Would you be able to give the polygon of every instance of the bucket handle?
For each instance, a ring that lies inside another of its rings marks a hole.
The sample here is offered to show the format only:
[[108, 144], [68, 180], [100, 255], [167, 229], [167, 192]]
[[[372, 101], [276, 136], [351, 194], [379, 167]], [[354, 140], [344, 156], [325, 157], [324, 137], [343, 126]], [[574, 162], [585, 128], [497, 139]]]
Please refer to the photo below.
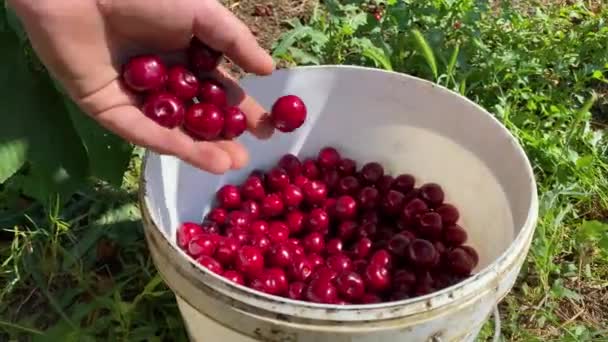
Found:
[[[501, 340], [501, 320], [499, 310], [497, 305], [496, 305], [493, 310], [492, 315], [494, 318], [494, 327], [495, 327], [494, 331], [493, 342], [500, 342]], [[443, 342], [443, 340], [440, 335], [434, 335], [430, 340], [430, 342]]]

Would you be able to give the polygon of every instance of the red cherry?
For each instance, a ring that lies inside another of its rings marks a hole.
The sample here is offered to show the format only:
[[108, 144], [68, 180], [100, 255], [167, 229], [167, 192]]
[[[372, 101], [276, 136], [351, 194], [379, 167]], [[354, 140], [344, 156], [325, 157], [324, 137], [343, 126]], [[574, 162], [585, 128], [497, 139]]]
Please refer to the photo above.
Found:
[[336, 282], [337, 288], [342, 296], [348, 300], [355, 301], [359, 299], [364, 295], [365, 291], [365, 285], [363, 280], [361, 276], [353, 271], [344, 272], [336, 278]]
[[266, 235], [269, 230], [269, 226], [268, 222], [260, 220], [251, 223], [249, 227], [249, 232], [254, 235]]
[[368, 223], [372, 223], [377, 224], [379, 221], [379, 217], [377, 212], [372, 210], [371, 210], [363, 212], [360, 216], [360, 223], [363, 224]]
[[264, 186], [262, 180], [258, 177], [254, 176], [250, 176], [244, 183], [242, 187], [242, 195], [246, 198], [252, 200], [260, 201], [264, 199], [266, 194], [265, 193]]
[[294, 282], [290, 284], [289, 283], [289, 288], [287, 294], [288, 298], [295, 300], [300, 300], [304, 299], [305, 290], [306, 288], [306, 284], [302, 282]]
[[358, 238], [375, 238], [377, 234], [378, 229], [376, 224], [371, 222], [369, 222], [360, 225], [358, 230], [356, 234]]
[[303, 162], [302, 167], [302, 175], [308, 179], [311, 180], [316, 180], [320, 176], [320, 172], [315, 160], [311, 159], [308, 159]]
[[479, 262], [479, 258], [478, 254], [474, 248], [470, 246], [464, 245], [460, 246], [459, 247], [459, 248], [467, 252], [471, 257], [473, 261], [474, 267], [472, 268], [476, 267]]
[[317, 161], [320, 166], [327, 169], [337, 167], [337, 166], [341, 159], [339, 152], [335, 148], [331, 147], [323, 147], [319, 152], [317, 157]]
[[301, 189], [303, 188], [305, 184], [309, 182], [308, 178], [304, 177], [306, 176], [299, 175], [294, 178], [293, 184]]
[[325, 169], [322, 173], [322, 180], [325, 184], [327, 188], [331, 191], [337, 187], [339, 180], [340, 182], [340, 177], [337, 170], [335, 169]]
[[287, 225], [291, 234], [296, 234], [300, 232], [301, 232], [304, 227], [305, 217], [303, 213], [301, 211], [297, 210], [293, 210], [293, 211], [288, 212], [285, 217], [285, 222]]
[[434, 207], [438, 206], [442, 204], [444, 199], [444, 193], [442, 187], [435, 183], [428, 183], [421, 186], [420, 190], [420, 194], [421, 198], [431, 206]]
[[276, 244], [270, 248], [267, 254], [267, 259], [268, 265], [275, 267], [286, 267], [292, 263], [292, 248], [286, 244]]
[[244, 285], [245, 281], [243, 275], [236, 271], [232, 270], [227, 270], [229, 271], [224, 272], [223, 277], [231, 281], [240, 285]]
[[309, 261], [313, 268], [313, 270], [315, 270], [320, 267], [324, 265], [325, 265], [325, 260], [319, 255], [315, 253], [312, 253], [307, 256], [307, 260]]
[[236, 210], [238, 211], [233, 211], [229, 214], [227, 224], [231, 227], [245, 228], [246, 229], [249, 225], [250, 221], [250, 217], [246, 212], [240, 211]]
[[213, 208], [207, 215], [207, 219], [208, 219], [218, 224], [218, 225], [222, 225], [226, 223], [227, 218], [228, 214], [226, 210], [222, 208]]
[[220, 108], [224, 108], [227, 104], [227, 97], [226, 92], [221, 84], [215, 80], [211, 79], [206, 79], [201, 82], [198, 95], [198, 98], [201, 103], [205, 103], [212, 104]]
[[196, 138], [203, 140], [213, 140], [219, 137], [224, 127], [224, 115], [218, 107], [209, 103], [199, 103], [197, 104], [193, 104], [186, 112], [184, 123], [184, 128]]
[[241, 206], [241, 210], [245, 213], [246, 213], [249, 219], [251, 220], [255, 220], [259, 218], [261, 214], [261, 209], [258, 203], [254, 201], [250, 200], [246, 200], [248, 201], [243, 202]]
[[226, 231], [226, 235], [227, 237], [235, 239], [240, 245], [242, 245], [246, 243], [250, 240], [250, 236], [247, 231], [245, 227], [229, 227]]
[[[278, 295], [282, 295], [287, 293], [288, 287], [288, 283], [287, 278], [283, 270], [278, 268], [272, 268], [261, 272], [251, 284], [257, 289], [269, 294]], [[254, 284], [252, 283], [262, 283], [260, 284]]]
[[337, 169], [341, 176], [345, 177], [346, 176], [350, 176], [355, 174], [356, 170], [356, 162], [353, 160], [348, 158], [344, 158], [339, 161], [339, 162], [337, 166]]
[[289, 229], [285, 223], [281, 221], [271, 221], [269, 227], [268, 236], [272, 242], [277, 243], [284, 242], [288, 240], [289, 234]]
[[298, 97], [294, 95], [287, 95], [279, 98], [273, 105], [271, 111], [271, 117], [275, 127], [280, 131], [285, 132], [292, 132], [301, 126], [302, 126], [306, 118], [307, 110], [303, 101]]
[[326, 199], [327, 195], [327, 187], [322, 183], [318, 181], [308, 181], [302, 188], [306, 201], [311, 204], [320, 204]]
[[335, 209], [337, 201], [335, 198], [326, 198], [321, 206], [321, 208], [325, 210], [327, 213], [330, 219], [336, 217], [336, 213]]
[[271, 242], [269, 238], [265, 235], [257, 234], [251, 236], [249, 242], [251, 246], [256, 247], [263, 253], [264, 253], [269, 250], [271, 246]]
[[390, 269], [392, 264], [392, 259], [391, 255], [387, 250], [381, 249], [375, 252], [370, 259], [370, 263], [378, 265]]
[[312, 253], [321, 253], [324, 249], [325, 245], [324, 238], [323, 234], [316, 232], [312, 232], [304, 237], [302, 241], [303, 241], [303, 246], [307, 252]]
[[460, 215], [458, 209], [454, 206], [450, 204], [443, 204], [435, 209], [435, 213], [436, 211], [441, 217], [442, 218], [442, 222], [446, 225], [450, 225], [455, 224], [458, 220]]
[[415, 198], [406, 204], [402, 211], [402, 219], [405, 223], [409, 224], [415, 220], [417, 216], [427, 211], [428, 207], [426, 203], [422, 199]]
[[284, 204], [282, 198], [277, 194], [268, 194], [264, 199], [262, 203], [262, 213], [267, 217], [272, 217], [277, 216], [283, 213], [284, 208]]
[[276, 191], [280, 191], [284, 189], [289, 183], [289, 177], [287, 173], [284, 169], [278, 168], [273, 168], [267, 176], [267, 182], [271, 190]]
[[395, 272], [392, 281], [393, 285], [393, 290], [396, 292], [404, 292], [409, 293], [414, 287], [416, 283], [416, 276], [414, 273], [404, 269], [402, 269]]
[[298, 176], [300, 176], [302, 171], [302, 164], [298, 157], [292, 154], [286, 154], [278, 161], [278, 166], [283, 169], [286, 170], [290, 178], [293, 180]]
[[329, 223], [329, 218], [328, 214], [322, 208], [317, 208], [312, 210], [308, 216], [308, 229], [313, 232], [324, 232], [328, 229]]
[[244, 133], [247, 128], [247, 123], [245, 114], [237, 107], [231, 106], [224, 108], [224, 129], [222, 133], [222, 137], [226, 139], [232, 139], [236, 138], [240, 136]]
[[370, 263], [367, 267], [364, 276], [365, 284], [367, 288], [380, 292], [385, 290], [389, 288], [391, 283], [391, 278], [387, 268], [373, 263]]
[[215, 259], [219, 261], [222, 265], [228, 265], [232, 264], [237, 254], [237, 252], [240, 247], [240, 243], [236, 239], [232, 238], [227, 238], [227, 237], [220, 240], [214, 255]]
[[188, 58], [190, 66], [195, 72], [199, 74], [206, 73], [214, 70], [219, 64], [221, 60], [222, 53], [211, 48], [197, 38], [193, 38], [190, 43], [190, 45], [188, 48]]
[[200, 226], [203, 232], [211, 234], [218, 234], [220, 233], [220, 229], [218, 224], [212, 221], [206, 221], [208, 222], [203, 222]]
[[304, 258], [306, 257], [306, 253], [304, 247], [298, 244], [298, 245], [295, 244], [290, 241], [296, 240], [299, 243], [300, 240], [296, 239], [290, 239], [286, 242], [291, 246], [292, 257], [294, 260]]
[[359, 193], [358, 197], [358, 201], [360, 208], [364, 209], [369, 210], [375, 209], [378, 205], [380, 201], [380, 195], [379, 191], [375, 188], [371, 187], [364, 187]]
[[338, 227], [338, 235], [343, 241], [347, 241], [354, 237], [356, 232], [358, 229], [357, 223], [353, 221], [345, 221], [340, 223]]
[[301, 189], [294, 185], [289, 184], [283, 188], [283, 198], [284, 204], [288, 207], [298, 207], [303, 200], [304, 196]]
[[177, 236], [178, 246], [185, 249], [193, 238], [204, 233], [200, 225], [192, 222], [185, 222], [180, 225], [177, 231]]
[[193, 238], [188, 245], [188, 253], [192, 256], [196, 258], [202, 255], [212, 256], [214, 254], [216, 247], [215, 239], [211, 235], [207, 234], [202, 234]]
[[336, 193], [343, 195], [347, 195], [354, 196], [359, 192], [360, 185], [359, 181], [356, 177], [352, 176], [347, 176], [339, 180], [339, 181], [336, 187]]
[[384, 175], [376, 182], [375, 186], [378, 190], [381, 195], [383, 195], [387, 193], [392, 189], [394, 181], [393, 177], [389, 175]]
[[158, 56], [148, 55], [138, 56], [130, 59], [123, 69], [123, 79], [125, 83], [132, 91], [139, 92], [149, 91], [159, 89], [163, 87], [167, 80], [167, 68]]
[[341, 254], [334, 254], [329, 256], [326, 261], [328, 267], [338, 273], [340, 273], [344, 271], [348, 271], [352, 270], [352, 262], [350, 258], [344, 254], [340, 253]]
[[219, 275], [222, 275], [223, 271], [223, 269], [221, 265], [218, 261], [207, 255], [201, 255], [196, 261], [202, 266], [206, 267], [208, 270]]
[[361, 176], [364, 183], [371, 185], [377, 183], [381, 179], [384, 174], [384, 170], [380, 164], [376, 162], [371, 162], [364, 165], [361, 170]]
[[326, 247], [327, 254], [329, 255], [342, 253], [343, 246], [342, 241], [342, 240], [335, 238], [337, 239], [332, 239], [327, 242]]
[[184, 121], [186, 110], [182, 101], [173, 94], [165, 92], [159, 92], [151, 95], [147, 98], [142, 108], [144, 115], [164, 127], [173, 128], [181, 125]]
[[446, 227], [443, 232], [443, 240], [447, 245], [452, 246], [459, 246], [465, 243], [468, 237], [466, 232], [463, 228], [456, 224], [453, 224]]
[[392, 216], [399, 214], [403, 208], [404, 204], [404, 195], [397, 191], [393, 190], [389, 190], [389, 191], [384, 197], [382, 201], [382, 208], [385, 214]]
[[313, 266], [308, 259], [304, 258], [299, 258], [292, 262], [289, 267], [288, 272], [290, 278], [296, 281], [306, 282], [311, 276], [313, 272]]
[[472, 271], [476, 265], [472, 256], [466, 251], [460, 247], [456, 247], [449, 251], [446, 256], [446, 264], [449, 270], [453, 273], [457, 275], [469, 275]]
[[353, 270], [358, 273], [361, 274], [365, 273], [368, 263], [365, 259], [358, 259], [354, 261], [353, 262]]
[[361, 238], [360, 240], [356, 242], [353, 248], [352, 253], [353, 257], [356, 259], [362, 259], [367, 257], [371, 251], [372, 245], [372, 241], [368, 238]]
[[418, 230], [420, 234], [424, 237], [435, 240], [440, 238], [442, 233], [443, 228], [442, 224], [441, 217], [438, 213], [432, 212], [428, 212], [419, 216], [418, 221]]
[[357, 208], [356, 201], [350, 196], [345, 195], [338, 198], [336, 204], [335, 209], [336, 215], [339, 219], [344, 220], [352, 219], [356, 216], [357, 212]]
[[412, 190], [413, 190], [415, 183], [415, 178], [411, 175], [407, 174], [403, 174], [398, 176], [394, 179], [394, 180], [392, 184], [392, 189], [393, 189], [402, 193], [402, 194], [406, 194]]
[[381, 302], [381, 298], [378, 296], [374, 294], [370, 293], [365, 293], [361, 298], [359, 302], [362, 304], [372, 304], [379, 303]]
[[264, 266], [264, 257], [261, 250], [257, 247], [251, 246], [244, 246], [238, 251], [236, 260], [235, 261], [235, 266], [237, 270], [247, 275], [251, 276], [255, 275], [259, 273], [263, 270]]
[[421, 239], [414, 239], [409, 245], [407, 251], [407, 255], [410, 261], [415, 265], [423, 268], [432, 267], [438, 260], [438, 254], [433, 245], [429, 241]]
[[170, 92], [179, 98], [183, 100], [190, 100], [196, 96], [200, 85], [198, 80], [194, 74], [184, 67], [179, 65], [173, 67], [169, 69], [167, 87]]
[[321, 278], [317, 279], [313, 279], [309, 284], [306, 291], [306, 297], [309, 301], [317, 303], [325, 303], [329, 304], [334, 303], [338, 300], [337, 291], [336, 287], [326, 280]]

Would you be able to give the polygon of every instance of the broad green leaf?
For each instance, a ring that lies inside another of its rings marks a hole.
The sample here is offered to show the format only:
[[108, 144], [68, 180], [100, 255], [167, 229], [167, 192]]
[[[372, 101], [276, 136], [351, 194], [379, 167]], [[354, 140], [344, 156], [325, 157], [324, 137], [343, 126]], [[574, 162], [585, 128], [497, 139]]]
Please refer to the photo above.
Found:
[[[0, 112], [3, 122], [0, 126], [0, 147], [18, 141], [22, 144], [21, 151], [27, 147], [27, 157], [31, 164], [31, 169], [37, 191], [37, 199], [47, 200], [48, 196], [55, 192], [70, 193], [86, 178], [88, 171], [86, 152], [70, 120], [65, 106], [60, 95], [54, 88], [48, 75], [31, 71], [21, 45], [16, 35], [11, 32], [0, 33], [0, 45], [3, 51], [0, 55], [0, 92], [5, 100]], [[13, 162], [23, 162], [18, 158], [13, 158]], [[10, 165], [6, 168], [15, 169], [17, 165]]]
[[272, 56], [277, 57], [287, 53], [288, 48], [292, 46], [296, 41], [296, 40], [300, 39], [305, 35], [313, 30], [309, 26], [305, 26], [299, 25], [281, 36], [279, 44], [275, 47]]
[[288, 51], [291, 56], [295, 59], [298, 64], [303, 65], [307, 65], [311, 64], [318, 65], [320, 64], [320, 61], [318, 57], [314, 55], [304, 51], [301, 49], [294, 47], [289, 47]]
[[436, 60], [432, 49], [429, 44], [420, 31], [416, 30], [411, 30], [415, 41], [420, 53], [421, 53], [426, 61], [428, 66], [431, 70], [435, 80], [438, 78], [438, 72]]
[[383, 49], [376, 46], [374, 44], [370, 39], [366, 38], [360, 38], [352, 40], [361, 48], [361, 54], [366, 57], [372, 60], [378, 66], [384, 69], [392, 71], [393, 69], [392, 65], [388, 57]]
[[608, 224], [598, 221], [584, 221], [581, 225], [577, 233], [577, 241], [580, 243], [590, 242], [594, 242], [600, 240], [606, 234], [608, 234]]
[[0, 144], [0, 184], [4, 183], [4, 182], [21, 168], [27, 159], [27, 148], [28, 150], [27, 142], [21, 139], [18, 139], [10, 141], [6, 141]]
[[115, 186], [120, 186], [123, 179], [124, 173], [128, 168], [133, 146], [114, 134], [108, 131], [97, 123], [87, 115], [83, 113], [75, 103], [68, 99], [65, 99], [65, 103], [75, 128], [80, 136], [87, 151], [91, 175], [106, 181]]

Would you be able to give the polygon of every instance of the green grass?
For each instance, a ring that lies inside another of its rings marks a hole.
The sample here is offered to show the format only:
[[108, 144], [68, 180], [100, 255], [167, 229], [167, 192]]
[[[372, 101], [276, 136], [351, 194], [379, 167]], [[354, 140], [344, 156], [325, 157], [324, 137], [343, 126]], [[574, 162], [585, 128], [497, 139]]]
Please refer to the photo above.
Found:
[[[541, 214], [534, 242], [515, 289], [500, 306], [504, 340], [523, 341], [608, 341], [608, 144], [603, 134], [608, 118], [608, 27], [608, 9], [586, 7], [587, 1], [561, 7], [545, 5], [536, 10], [529, 1], [519, 2], [523, 9], [487, 8], [472, 0], [396, 1], [386, 1], [383, 19], [379, 22], [364, 10], [360, 0], [343, 2], [325, 1], [306, 23], [291, 21], [292, 28], [273, 48], [276, 57], [293, 64], [356, 64], [395, 70], [430, 79], [469, 97], [495, 114], [519, 139], [533, 163], [539, 186]], [[85, 189], [65, 202], [55, 198], [47, 203], [32, 203], [20, 197], [18, 175], [0, 188], [0, 340], [69, 341], [129, 341], [186, 340], [185, 334], [174, 299], [157, 274], [147, 251], [135, 199], [139, 159], [135, 157], [120, 189], [101, 186]], [[492, 323], [488, 323], [479, 339], [484, 340], [493, 335]]]

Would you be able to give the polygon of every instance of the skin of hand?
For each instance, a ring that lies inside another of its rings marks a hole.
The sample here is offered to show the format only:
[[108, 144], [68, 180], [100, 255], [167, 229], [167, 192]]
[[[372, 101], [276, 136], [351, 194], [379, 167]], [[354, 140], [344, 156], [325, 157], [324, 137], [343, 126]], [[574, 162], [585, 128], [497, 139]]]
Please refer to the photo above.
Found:
[[[120, 79], [121, 66], [128, 58], [141, 53], [157, 53], [170, 59], [183, 60], [182, 52], [194, 35], [213, 48], [220, 51], [246, 71], [261, 75], [271, 74], [275, 66], [270, 55], [260, 47], [249, 29], [228, 10], [216, 0], [8, 0], [9, 4], [21, 19], [34, 49], [53, 77], [57, 79], [80, 107], [100, 124], [128, 141], [160, 153], [173, 155], [203, 170], [217, 174], [243, 167], [248, 161], [248, 153], [242, 145], [234, 141], [221, 141], [213, 142], [195, 141], [179, 129], [164, 128], [144, 116], [138, 108], [139, 99], [122, 86]], [[220, 67], [214, 75], [226, 85], [231, 103], [240, 107], [247, 117], [249, 131], [261, 139], [272, 135], [272, 127], [265, 118], [266, 111], [239, 88], [236, 81]]]

